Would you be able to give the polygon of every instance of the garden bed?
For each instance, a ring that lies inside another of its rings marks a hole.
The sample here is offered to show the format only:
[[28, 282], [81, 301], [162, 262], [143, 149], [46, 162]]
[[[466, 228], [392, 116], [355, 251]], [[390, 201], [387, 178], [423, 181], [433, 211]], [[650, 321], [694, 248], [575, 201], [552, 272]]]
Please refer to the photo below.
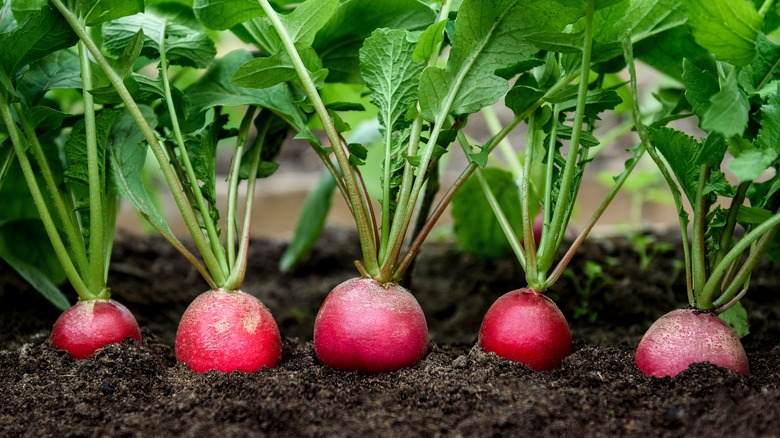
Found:
[[[283, 358], [278, 367], [253, 374], [194, 373], [176, 363], [172, 347], [178, 320], [189, 302], [206, 288], [198, 273], [161, 239], [120, 233], [114, 252], [109, 282], [114, 296], [134, 312], [143, 330], [144, 346], [129, 342], [108, 347], [82, 362], [48, 346], [46, 341], [58, 313], [3, 264], [0, 270], [0, 436], [521, 436], [530, 432], [535, 436], [772, 436], [780, 429], [780, 299], [778, 270], [768, 264], [758, 270], [744, 303], [751, 317], [751, 333], [744, 340], [752, 372], [746, 377], [705, 364], [697, 365], [673, 379], [645, 378], [633, 365], [633, 349], [649, 325], [660, 315], [684, 303], [684, 272], [679, 269], [679, 255], [667, 253], [655, 257], [646, 272], [638, 270], [639, 255], [625, 236], [589, 240], [572, 263], [573, 272], [581, 276], [585, 259], [597, 262], [604, 272], [586, 306], [568, 276], [550, 290], [571, 323], [575, 351], [556, 371], [540, 373], [473, 348], [482, 315], [499, 295], [521, 285], [522, 273], [512, 257], [487, 262], [456, 250], [450, 242], [427, 242], [413, 271], [411, 287], [427, 315], [431, 340], [428, 354], [417, 366], [394, 373], [371, 375], [333, 371], [317, 363], [310, 340], [315, 313], [330, 288], [355, 274], [353, 259], [360, 251], [354, 233], [329, 228], [308, 259], [291, 274], [279, 274], [275, 268], [286, 243], [258, 238], [251, 244], [250, 265], [243, 289], [258, 296], [273, 312], [285, 340]], [[579, 308], [585, 317], [573, 318]]]

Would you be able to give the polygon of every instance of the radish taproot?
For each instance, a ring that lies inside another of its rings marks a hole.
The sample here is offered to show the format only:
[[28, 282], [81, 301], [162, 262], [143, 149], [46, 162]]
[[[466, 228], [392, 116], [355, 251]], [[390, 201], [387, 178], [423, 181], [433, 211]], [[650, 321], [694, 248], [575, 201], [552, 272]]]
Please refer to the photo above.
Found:
[[[776, 189], [780, 181], [777, 160], [756, 160], [746, 151], [755, 152], [775, 144], [767, 139], [777, 128], [777, 99], [763, 95], [754, 101], [747, 90], [764, 86], [759, 80], [735, 87], [730, 99], [720, 99], [727, 87], [713, 71], [701, 70], [686, 59], [682, 65], [687, 77], [686, 85], [696, 85], [695, 99], [707, 105], [694, 105], [689, 115], [698, 116], [700, 130], [694, 135], [668, 127], [645, 126], [642, 122], [647, 119], [636, 102], [636, 77], [632, 61], [628, 63], [631, 74], [634, 125], [642, 143], [663, 176], [674, 198], [680, 233], [689, 308], [672, 311], [653, 323], [639, 344], [635, 354], [635, 361], [640, 370], [648, 376], [675, 376], [694, 363], [707, 362], [745, 374], [749, 372], [747, 358], [738, 337], [748, 334], [748, 314], [739, 302], [749, 290], [752, 275], [765, 253], [771, 250], [776, 261], [777, 251], [773, 248], [780, 222]], [[739, 101], [746, 120], [710, 118], [712, 114], [733, 114], [735, 102]], [[737, 76], [742, 68], [720, 59], [718, 71], [734, 71]], [[745, 145], [748, 149], [730, 149], [732, 141]], [[710, 20], [706, 15], [688, 17], [700, 22]], [[727, 179], [724, 173], [726, 165], [733, 174]], [[702, 82], [712, 83], [711, 87], [698, 88]], [[693, 91], [690, 87], [684, 95], [690, 99]], [[756, 123], [747, 125], [748, 113]]]
[[325, 299], [316, 317], [314, 329], [314, 339], [315, 353], [322, 364], [341, 370], [355, 370], [370, 373], [386, 372], [415, 365], [427, 351], [428, 336], [426, 320], [420, 305], [407, 290], [395, 284], [381, 284], [372, 278], [355, 278], [338, 285]]
[[188, 307], [182, 317], [176, 334], [175, 352], [177, 360], [185, 364], [194, 371], [201, 372], [212, 370], [227, 372], [238, 371], [253, 372], [265, 367], [275, 367], [281, 358], [282, 349], [280, 333], [274, 320], [267, 308], [255, 297], [240, 291], [211, 290], [199, 295]]
[[51, 345], [59, 349], [67, 351], [74, 359], [83, 359], [89, 357], [101, 348], [114, 343], [119, 343], [128, 338], [141, 342], [141, 335], [139, 327], [132, 313], [123, 305], [112, 299], [96, 299], [87, 301], [80, 301], [61, 314], [54, 324], [50, 339]]
[[712, 314], [691, 309], [677, 309], [659, 318], [647, 331], [640, 342], [635, 354], [636, 365], [645, 375], [659, 377], [669, 376], [673, 377], [695, 363], [709, 363], [730, 369], [737, 373], [745, 374], [749, 372], [748, 359], [739, 339], [732, 328], [727, 325], [723, 320]]
[[552, 300], [537, 291], [525, 288], [506, 293], [493, 303], [485, 315], [479, 333], [479, 344], [484, 352], [493, 352], [502, 357], [523, 363], [533, 370], [544, 371], [556, 368], [572, 351], [572, 338], [566, 319]]
[[[25, 265], [20, 264], [21, 258], [14, 256], [11, 264], [45, 296], [64, 311], [54, 324], [50, 339], [51, 346], [67, 351], [73, 358], [84, 359], [102, 347], [129, 338], [141, 342], [141, 334], [136, 320], [127, 308], [112, 299], [107, 282], [121, 189], [111, 174], [121, 174], [123, 170], [109, 159], [120, 147], [140, 141], [141, 133], [131, 125], [129, 114], [95, 103], [89, 90], [94, 89], [92, 65], [87, 57], [81, 57], [71, 68], [75, 69], [73, 79], [63, 88], [78, 89], [81, 97], [74, 114], [72, 105], [48, 108], [71, 120], [68, 124], [56, 123], [37, 126], [37, 114], [30, 103], [40, 99], [23, 89], [17, 90], [7, 89], [0, 91], [0, 121], [10, 140], [16, 160], [11, 160], [10, 149], [4, 168], [16, 161], [29, 191], [29, 199], [18, 201], [31, 203], [44, 232], [33, 237], [47, 239], [61, 270], [78, 297], [78, 303], [68, 308], [68, 300], [55, 284], [46, 256]], [[35, 47], [23, 44], [15, 49], [23, 60], [15, 71], [0, 72], [0, 76], [29, 79], [44, 73], [49, 68], [34, 62], [50, 52], [48, 46]], [[27, 246], [20, 253], [34, 254], [35, 243], [19, 242]], [[36, 27], [19, 27], [19, 34], [27, 34]], [[39, 26], [41, 22], [29, 19], [24, 25]], [[76, 42], [65, 38], [63, 49]], [[51, 9], [39, 17], [53, 18]], [[20, 98], [29, 104], [19, 103]]]

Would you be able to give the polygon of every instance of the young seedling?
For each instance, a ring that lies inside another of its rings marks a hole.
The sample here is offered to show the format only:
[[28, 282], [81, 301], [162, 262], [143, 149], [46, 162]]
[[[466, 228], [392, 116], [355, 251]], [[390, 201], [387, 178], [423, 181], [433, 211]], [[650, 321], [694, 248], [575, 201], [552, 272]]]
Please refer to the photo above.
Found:
[[[778, 211], [778, 133], [780, 129], [780, 101], [774, 68], [780, 58], [777, 45], [768, 41], [762, 32], [770, 32], [763, 18], [772, 2], [766, 2], [758, 11], [750, 1], [696, 0], [686, 3], [687, 22], [691, 32], [688, 38], [711, 52], [717, 61], [716, 66], [693, 63], [695, 53], [683, 53], [682, 81], [685, 86], [684, 97], [704, 133], [701, 140], [670, 128], [642, 125], [639, 120], [639, 108], [634, 108], [637, 130], [650, 155], [661, 170], [673, 194], [678, 211], [683, 248], [689, 308], [675, 310], [663, 316], [650, 327], [636, 350], [635, 361], [640, 370], [648, 376], [675, 376], [693, 363], [708, 362], [741, 373], [749, 372], [748, 360], [735, 330], [746, 334], [747, 314], [738, 303], [748, 290], [751, 274], [772, 243], [780, 222]], [[727, 153], [733, 157], [728, 166], [736, 182], [726, 179], [724, 164]], [[771, 169], [771, 175], [762, 182], [755, 182]], [[738, 225], [745, 229], [739, 238]], [[683, 198], [687, 199], [690, 210], [686, 209]]]
[[[560, 259], [556, 262], [571, 216], [586, 166], [594, 157], [590, 148], [599, 144], [593, 133], [601, 112], [615, 108], [622, 100], [614, 88], [602, 88], [606, 75], [622, 52], [621, 40], [631, 45], [655, 34], [670, 23], [682, 24], [660, 4], [642, 12], [629, 8], [628, 2], [601, 2], [585, 1], [580, 6], [580, 20], [568, 33], [539, 35], [534, 41], [540, 48], [548, 50], [528, 63], [504, 100], [516, 116], [502, 131], [513, 130], [522, 120], [527, 122], [526, 144], [521, 161], [509, 166], [516, 175], [507, 173], [503, 184], [513, 183], [519, 185], [522, 234], [518, 236], [494, 194], [492, 184], [479, 168], [475, 174], [525, 273], [527, 287], [509, 292], [498, 299], [485, 315], [479, 334], [479, 344], [483, 350], [523, 363], [536, 370], [549, 370], [558, 366], [571, 350], [571, 335], [564, 316], [553, 302], [543, 294], [563, 275], [572, 258], [631, 172], [644, 152], [641, 147], [635, 148], [622, 173], [614, 179], [612, 187]], [[538, 244], [534, 237], [535, 211], [542, 215], [541, 237]], [[505, 160], [517, 159], [511, 150], [503, 153]], [[617, 14], [625, 17], [618, 22], [610, 21]], [[649, 16], [654, 24], [642, 21]], [[477, 155], [467, 148], [466, 152], [473, 157]], [[615, 128], [625, 131], [625, 125]]]
[[[38, 11], [17, 10], [0, 37], [3, 50], [0, 59], [0, 129], [7, 134], [20, 170], [57, 259], [80, 301], [66, 310], [55, 322], [50, 339], [51, 345], [66, 351], [75, 359], [87, 358], [104, 346], [129, 338], [142, 342], [139, 326], [127, 307], [111, 299], [107, 280], [118, 202], [117, 192], [112, 188], [116, 170], [111, 160], [125, 141], [138, 141], [141, 132], [128, 125], [129, 115], [96, 104], [91, 93], [94, 76], [88, 53], [56, 11], [45, 5]], [[46, 258], [39, 260], [40, 270], [34, 264], [11, 256], [10, 261], [58, 305], [68, 301], [43, 273]], [[50, 107], [44, 99], [46, 92], [54, 89], [78, 89], [81, 93], [83, 115], [77, 109]], [[31, 242], [18, 241], [19, 245], [35, 245], [36, 235]], [[14, 240], [13, 236], [5, 236], [5, 241]], [[41, 38], [28, 38], [34, 34]]]
[[[154, 209], [140, 183], [140, 168], [122, 186], [123, 193], [150, 223], [193, 264], [211, 288], [196, 298], [184, 313], [177, 332], [175, 349], [177, 359], [196, 372], [212, 370], [253, 372], [265, 367], [274, 367], [281, 358], [281, 337], [277, 326], [268, 309], [255, 297], [240, 290], [246, 272], [254, 189], [257, 178], [269, 175], [276, 169], [273, 159], [290, 123], [302, 130], [306, 119], [292, 103], [294, 98], [286, 84], [267, 90], [244, 89], [230, 84], [229, 79], [239, 65], [252, 58], [246, 51], [233, 52], [216, 61], [214, 44], [200, 26], [189, 8], [175, 4], [148, 5], [144, 13], [117, 17], [102, 26], [103, 49], [122, 60], [130, 60], [122, 70], [106, 57], [79, 16], [79, 10], [70, 8], [58, 0], [54, 4], [71, 26], [105, 74], [107, 85], [103, 93], [126, 106], [155, 157], [202, 260], [194, 256], [173, 234], [163, 219]], [[220, 211], [217, 205], [215, 164], [218, 141], [227, 138], [235, 138], [235, 148], [227, 180], [227, 202], [224, 222], [219, 221]], [[199, 80], [182, 91], [177, 89], [170, 72], [177, 67], [209, 68]], [[133, 72], [130, 67], [142, 55], [157, 64], [159, 76], [154, 79]], [[225, 128], [228, 117], [222, 114], [222, 108], [248, 104], [236, 132]], [[156, 118], [137, 102], [160, 103], [159, 117], [162, 122], [155, 131], [152, 121]], [[246, 182], [243, 216], [239, 215], [239, 188], [244, 178]], [[146, 155], [146, 145], [140, 145], [135, 154]]]
[[[240, 36], [257, 47], [261, 55], [238, 70], [233, 82], [239, 85], [263, 87], [290, 80], [307, 98], [305, 105], [313, 110], [323, 125], [328, 142], [327, 148], [311, 141], [348, 204], [356, 221], [363, 257], [356, 265], [362, 277], [346, 281], [335, 288], [324, 302], [315, 320], [314, 339], [315, 351], [321, 363], [339, 369], [378, 373], [415, 365], [427, 351], [427, 329], [424, 315], [413, 295], [398, 285], [434, 224], [458, 188], [478, 166], [471, 164], [428, 215], [422, 206], [426, 185], [430, 191], [439, 183], [434, 176], [439, 159], [465, 123], [469, 115], [498, 101], [508, 90], [508, 79], [495, 74], [497, 69], [511, 67], [526, 60], [539, 50], [529, 39], [538, 32], [558, 32], [578, 19], [578, 9], [555, 2], [525, 1], [482, 2], [469, 0], [460, 4], [454, 24], [449, 21], [451, 2], [442, 2], [436, 11], [421, 1], [365, 1], [308, 0], [284, 16], [263, 0], [256, 9], [248, 3], [206, 0], [194, 2], [201, 19], [208, 27], [237, 29]], [[378, 118], [382, 128], [382, 144], [374, 151], [358, 144], [347, 144], [341, 135], [345, 128], [337, 113], [326, 106], [318, 90], [328, 81], [363, 82], [367, 87], [371, 101], [378, 109]], [[361, 165], [367, 152], [383, 155], [379, 207], [376, 211], [365, 186]], [[450, 45], [446, 63], [438, 64], [445, 44]], [[423, 224], [418, 230], [411, 231], [414, 216]], [[365, 14], [370, 10], [382, 10], [383, 14]], [[215, 10], [224, 14], [215, 19]]]

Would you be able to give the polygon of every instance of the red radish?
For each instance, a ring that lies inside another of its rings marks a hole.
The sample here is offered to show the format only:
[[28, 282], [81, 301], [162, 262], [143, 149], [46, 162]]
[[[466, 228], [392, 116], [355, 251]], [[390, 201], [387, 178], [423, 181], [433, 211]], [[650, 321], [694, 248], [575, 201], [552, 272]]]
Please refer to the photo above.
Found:
[[265, 367], [274, 367], [281, 358], [281, 339], [279, 330], [269, 310], [255, 297], [240, 291], [227, 291], [219, 289], [205, 292], [197, 297], [188, 307], [182, 317], [176, 334], [175, 349], [177, 361], [184, 363], [193, 371], [202, 372], [213, 370], [228, 372], [238, 371], [253, 372]]
[[323, 303], [316, 318], [314, 330], [314, 346], [316, 354], [321, 363], [332, 368], [370, 373], [388, 372], [412, 366], [419, 362], [427, 350], [428, 335], [425, 317], [417, 301], [405, 288], [392, 283], [384, 285], [371, 278], [356, 278], [341, 283], [331, 292]]
[[541, 371], [550, 370], [556, 367], [571, 353], [572, 345], [571, 333], [565, 318], [554, 302], [539, 292], [527, 288], [523, 288], [503, 294], [490, 308], [483, 319], [479, 334], [479, 343], [484, 352], [493, 352], [502, 357], [522, 363], [534, 370]]
[[635, 354], [635, 362], [644, 375], [659, 377], [669, 376], [673, 377], [694, 363], [708, 362], [718, 366], [728, 368], [740, 374], [747, 374], [749, 370], [747, 357], [739, 339], [734, 332], [723, 320], [712, 314], [690, 309], [678, 309], [663, 316], [650, 327], [640, 342]]
[[80, 301], [65, 311], [54, 324], [50, 340], [52, 346], [66, 351], [73, 357], [77, 359], [87, 358], [104, 346], [115, 343], [120, 343], [126, 338], [131, 338], [141, 343], [141, 336], [139, 327], [134, 317], [126, 307], [114, 300], [96, 299], [98, 300]]

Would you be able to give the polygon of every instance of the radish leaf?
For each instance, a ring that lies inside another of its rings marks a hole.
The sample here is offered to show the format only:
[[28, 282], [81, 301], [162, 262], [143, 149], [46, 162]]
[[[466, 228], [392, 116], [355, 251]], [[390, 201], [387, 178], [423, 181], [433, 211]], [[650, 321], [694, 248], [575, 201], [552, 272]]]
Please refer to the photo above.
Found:
[[719, 60], [728, 62], [738, 66], [749, 65], [756, 55], [756, 42], [763, 25], [763, 20], [756, 10], [753, 2], [746, 0], [689, 0], [683, 2], [688, 14], [688, 25], [694, 37], [699, 44], [713, 53]]
[[[452, 203], [452, 214], [454, 221], [454, 231], [459, 244], [468, 252], [483, 258], [495, 258], [509, 253], [511, 249], [509, 242], [493, 212], [481, 187], [476, 179], [472, 178], [465, 183], [454, 197]], [[511, 173], [497, 168], [486, 168], [481, 171], [518, 238], [522, 238], [522, 215], [520, 195], [520, 190]]]

